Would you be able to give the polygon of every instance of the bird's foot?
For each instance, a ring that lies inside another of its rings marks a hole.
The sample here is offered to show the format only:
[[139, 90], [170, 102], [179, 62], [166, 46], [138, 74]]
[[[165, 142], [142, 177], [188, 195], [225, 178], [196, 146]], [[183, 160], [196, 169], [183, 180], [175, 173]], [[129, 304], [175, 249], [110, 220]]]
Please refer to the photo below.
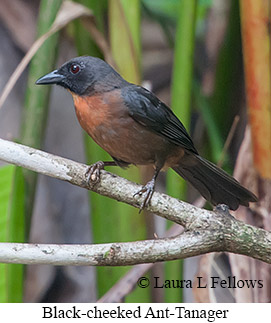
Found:
[[228, 205], [224, 204], [220, 204], [216, 205], [213, 209], [213, 211], [217, 212], [222, 215], [225, 216], [227, 216], [233, 218], [232, 214], [230, 213], [230, 209]]
[[141, 204], [140, 208], [139, 213], [147, 206], [148, 206], [152, 197], [154, 192], [155, 181], [153, 178], [152, 180], [148, 182], [145, 186], [133, 195], [136, 196], [136, 195], [143, 196], [141, 195], [145, 193], [145, 196], [143, 202]]
[[97, 183], [100, 181], [100, 171], [104, 169], [105, 164], [103, 161], [99, 161], [89, 166], [85, 174], [87, 182], [90, 183], [96, 184]]

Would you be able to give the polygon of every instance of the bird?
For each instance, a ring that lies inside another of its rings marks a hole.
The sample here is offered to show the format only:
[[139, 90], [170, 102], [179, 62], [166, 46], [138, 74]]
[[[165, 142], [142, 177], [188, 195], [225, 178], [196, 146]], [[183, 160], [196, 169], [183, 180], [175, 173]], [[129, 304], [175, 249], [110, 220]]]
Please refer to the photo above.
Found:
[[159, 173], [170, 168], [194, 186], [205, 199], [215, 206], [225, 204], [232, 210], [236, 210], [240, 205], [249, 206], [249, 202], [257, 202], [257, 197], [226, 172], [211, 162], [200, 156], [190, 136], [182, 123], [168, 106], [159, 99], [155, 94], [141, 86], [128, 82], [112, 67], [100, 58], [89, 56], [79, 56], [68, 61], [59, 68], [41, 77], [35, 83], [39, 85], [56, 84], [66, 89], [72, 94], [76, 115], [81, 126], [94, 141], [112, 157], [112, 161], [99, 161], [90, 166], [86, 172], [87, 180], [96, 183], [100, 181], [100, 171], [106, 166], [114, 165], [124, 167], [131, 165], [153, 165], [154, 171], [152, 179], [143, 186], [135, 195], [144, 195], [143, 201], [140, 206], [141, 210], [149, 205], [154, 192], [156, 180]]

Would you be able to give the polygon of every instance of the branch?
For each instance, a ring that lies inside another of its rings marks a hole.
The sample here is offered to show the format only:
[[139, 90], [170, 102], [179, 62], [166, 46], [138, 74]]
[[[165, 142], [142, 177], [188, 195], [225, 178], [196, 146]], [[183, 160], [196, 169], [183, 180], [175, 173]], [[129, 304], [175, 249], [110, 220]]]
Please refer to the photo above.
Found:
[[[103, 303], [122, 302], [124, 298], [132, 292], [135, 288], [139, 279], [147, 273], [152, 267], [156, 263], [145, 263], [143, 264], [139, 264], [134, 266], [111, 287], [97, 302], [99, 303]], [[165, 232], [165, 237], [176, 236], [181, 234], [185, 229], [179, 225], [173, 224], [170, 229]]]
[[[161, 193], [155, 192], [147, 210], [185, 227], [184, 233], [175, 237], [160, 239], [122, 243], [113, 243], [90, 245], [67, 245], [4, 243], [0, 243], [0, 262], [9, 263], [66, 265], [108, 265], [112, 266], [129, 265], [185, 258], [210, 252], [219, 251], [225, 251], [247, 255], [271, 264], [271, 233], [262, 229], [240, 222], [230, 215], [227, 209], [223, 207], [217, 208], [214, 212], [201, 209]], [[106, 171], [102, 171], [100, 183], [93, 185], [88, 184], [85, 177], [87, 166], [73, 161], [22, 145], [0, 139], [0, 160], [27, 168], [33, 171], [66, 181], [139, 208], [143, 197], [134, 197], [140, 186]]]

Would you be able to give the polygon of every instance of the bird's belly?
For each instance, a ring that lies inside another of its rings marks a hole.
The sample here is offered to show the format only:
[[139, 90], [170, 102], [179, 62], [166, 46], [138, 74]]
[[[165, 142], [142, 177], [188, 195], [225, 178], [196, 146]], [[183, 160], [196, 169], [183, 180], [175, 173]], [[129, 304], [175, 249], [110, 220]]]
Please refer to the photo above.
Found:
[[140, 129], [141, 126], [137, 124], [133, 121], [128, 123], [126, 119], [126, 124], [121, 126], [115, 125], [101, 124], [92, 132], [91, 136], [96, 142], [99, 145], [112, 156], [118, 159], [129, 163], [143, 165], [150, 164], [154, 164], [157, 156], [158, 151], [159, 143], [154, 142], [152, 135], [148, 131]]
[[164, 138], [151, 132], [136, 122], [129, 116], [128, 111], [122, 107], [111, 96], [110, 101], [110, 105], [106, 104], [106, 99], [97, 96], [86, 100], [83, 98], [73, 95], [77, 117], [81, 126], [92, 138], [96, 143], [112, 156], [128, 163], [141, 165], [154, 164], [160, 153], [167, 150], [166, 145], [169, 144]]

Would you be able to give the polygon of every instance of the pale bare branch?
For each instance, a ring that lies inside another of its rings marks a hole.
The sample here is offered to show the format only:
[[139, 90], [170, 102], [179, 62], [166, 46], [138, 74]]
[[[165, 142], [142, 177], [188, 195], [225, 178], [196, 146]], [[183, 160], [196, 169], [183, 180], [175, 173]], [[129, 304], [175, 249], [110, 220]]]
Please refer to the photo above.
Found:
[[[38, 264], [71, 265], [120, 266], [180, 259], [216, 251], [224, 251], [246, 255], [266, 262], [271, 264], [271, 233], [262, 229], [241, 222], [232, 217], [224, 205], [214, 211], [204, 210], [161, 193], [155, 192], [150, 204], [146, 209], [160, 216], [184, 226], [185, 230], [182, 234], [169, 238], [121, 243], [115, 243], [88, 245], [48, 245], [5, 243], [0, 243], [0, 262], [9, 263]], [[100, 194], [140, 208], [142, 197], [134, 197], [134, 193], [140, 189], [138, 185], [106, 171], [102, 171], [100, 184], [90, 185], [86, 182], [85, 174], [87, 166], [76, 162], [19, 144], [0, 139], [0, 159], [6, 162], [21, 166], [40, 173], [57, 178], [94, 191]]]

